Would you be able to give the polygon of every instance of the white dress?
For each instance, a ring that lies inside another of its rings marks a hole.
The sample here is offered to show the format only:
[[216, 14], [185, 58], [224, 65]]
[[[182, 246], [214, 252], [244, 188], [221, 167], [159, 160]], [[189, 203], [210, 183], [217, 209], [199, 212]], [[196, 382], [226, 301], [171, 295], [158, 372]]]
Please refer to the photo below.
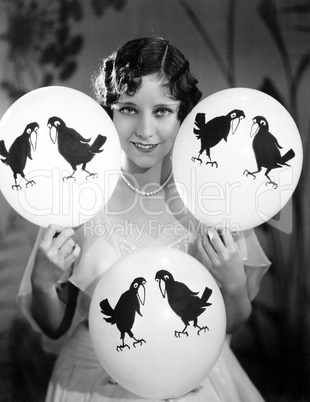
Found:
[[[102, 273], [123, 255], [141, 247], [164, 246], [176, 248], [195, 256], [195, 234], [183, 228], [184, 233], [179, 235], [177, 240], [167, 243], [167, 237], [159, 237], [155, 238], [145, 233], [141, 233], [138, 242], [130, 241], [133, 239], [122, 231], [126, 222], [119, 226], [117, 222], [100, 214], [85, 226], [79, 229], [77, 239], [82, 249], [81, 256], [70, 275], [69, 280], [81, 290], [78, 302], [78, 311], [73, 329], [60, 343], [61, 351], [55, 365], [46, 398], [46, 402], [104, 402], [147, 401], [131, 393], [114, 382], [104, 370], [98, 361], [94, 353], [88, 329], [88, 311], [91, 297]], [[187, 402], [262, 402], [263, 399], [235, 357], [229, 345], [229, 337], [227, 337], [220, 355], [216, 363], [200, 386], [177, 400]], [[252, 300], [258, 292], [260, 280], [270, 265], [269, 261], [260, 247], [254, 231], [250, 230], [244, 233], [244, 237], [240, 237], [239, 246], [244, 258], [248, 282], [248, 289]], [[37, 246], [41, 236], [40, 232], [21, 285], [18, 300], [20, 307], [35, 329], [39, 330], [29, 312], [29, 305], [31, 297], [30, 275]], [[59, 345], [53, 343], [54, 348]]]

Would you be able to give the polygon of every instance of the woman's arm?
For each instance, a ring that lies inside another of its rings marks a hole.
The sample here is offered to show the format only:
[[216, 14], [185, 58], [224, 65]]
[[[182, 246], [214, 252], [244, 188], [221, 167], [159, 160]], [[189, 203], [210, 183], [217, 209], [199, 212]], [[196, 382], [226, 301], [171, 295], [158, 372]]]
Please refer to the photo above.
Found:
[[73, 264], [80, 252], [79, 246], [73, 241], [72, 237], [74, 234], [74, 229], [64, 229], [55, 225], [50, 225], [44, 234], [39, 246], [34, 265], [31, 277], [32, 291], [31, 311], [34, 319], [46, 335], [54, 339], [58, 338], [66, 332], [70, 326], [74, 315], [78, 291], [74, 286], [69, 283], [65, 286], [60, 287], [58, 283]]
[[237, 246], [230, 232], [226, 230], [219, 235], [216, 231], [212, 232], [212, 236], [205, 235], [198, 237], [198, 248], [202, 263], [207, 267], [218, 283], [221, 289], [226, 309], [227, 319], [227, 332], [232, 333], [250, 316], [252, 309], [251, 302], [248, 295], [247, 286], [247, 280], [245, 272], [244, 265]]

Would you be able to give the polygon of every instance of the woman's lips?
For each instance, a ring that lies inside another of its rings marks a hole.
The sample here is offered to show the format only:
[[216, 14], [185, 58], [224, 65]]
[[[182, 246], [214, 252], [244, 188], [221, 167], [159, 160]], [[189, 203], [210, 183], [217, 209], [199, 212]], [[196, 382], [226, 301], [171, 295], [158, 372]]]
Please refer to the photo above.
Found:
[[145, 144], [136, 142], [132, 142], [132, 143], [138, 150], [146, 152], [149, 152], [156, 148], [159, 145], [157, 144]]

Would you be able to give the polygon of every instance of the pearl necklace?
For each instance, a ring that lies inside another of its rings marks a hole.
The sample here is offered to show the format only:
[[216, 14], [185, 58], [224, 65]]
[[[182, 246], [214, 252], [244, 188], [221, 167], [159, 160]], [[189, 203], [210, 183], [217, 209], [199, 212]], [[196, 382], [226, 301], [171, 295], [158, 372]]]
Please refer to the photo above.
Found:
[[132, 185], [129, 181], [124, 175], [125, 174], [121, 173], [121, 177], [128, 187], [139, 195], [144, 196], [150, 196], [154, 195], [158, 193], [167, 185], [170, 180], [172, 176], [172, 170], [164, 183], [159, 187], [155, 190], [150, 192], [141, 191]]

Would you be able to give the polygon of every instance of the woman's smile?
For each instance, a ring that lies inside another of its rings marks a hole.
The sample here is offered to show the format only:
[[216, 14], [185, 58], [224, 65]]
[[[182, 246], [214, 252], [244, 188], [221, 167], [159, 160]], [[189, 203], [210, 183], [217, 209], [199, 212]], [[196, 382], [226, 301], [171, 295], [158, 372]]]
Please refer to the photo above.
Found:
[[131, 141], [131, 142], [139, 151], [144, 152], [150, 152], [156, 148], [157, 148], [159, 144], [148, 144], [137, 142], [135, 142]]

